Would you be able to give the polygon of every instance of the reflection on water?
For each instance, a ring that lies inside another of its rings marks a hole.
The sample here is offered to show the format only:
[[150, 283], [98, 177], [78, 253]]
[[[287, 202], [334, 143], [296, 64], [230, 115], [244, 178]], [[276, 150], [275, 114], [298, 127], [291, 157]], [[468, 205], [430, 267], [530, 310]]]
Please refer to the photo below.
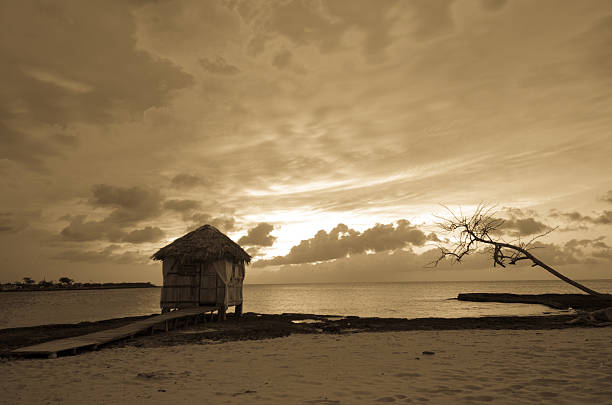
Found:
[[[265, 313], [280, 313], [287, 312], [344, 315], [410, 318], [439, 317], [455, 318], [460, 317], [496, 315], [538, 315], [561, 312], [541, 305], [501, 303], [464, 302], [455, 299], [459, 293], [474, 292], [502, 292], [520, 294], [561, 293], [578, 293], [579, 291], [561, 281], [507, 281], [503, 282], [421, 282], [399, 283], [360, 283], [273, 285], [250, 285], [245, 287], [245, 297], [244, 310]], [[612, 292], [612, 280], [588, 281], [587, 285], [602, 292]]]
[[[560, 281], [507, 281], [503, 282], [421, 282], [399, 283], [347, 283], [325, 284], [261, 285], [244, 285], [244, 311], [264, 313], [302, 313], [411, 318], [434, 317], [459, 317], [497, 315], [539, 315], [560, 312], [540, 305], [464, 302], [453, 299], [460, 293], [475, 292], [504, 292], [520, 294], [557, 293], [579, 293], [576, 289]], [[138, 289], [52, 291], [42, 292], [0, 293], [0, 328], [4, 328], [57, 323], [71, 323], [159, 313], [160, 288]], [[601, 292], [612, 293], [612, 280], [586, 281], [588, 286]]]

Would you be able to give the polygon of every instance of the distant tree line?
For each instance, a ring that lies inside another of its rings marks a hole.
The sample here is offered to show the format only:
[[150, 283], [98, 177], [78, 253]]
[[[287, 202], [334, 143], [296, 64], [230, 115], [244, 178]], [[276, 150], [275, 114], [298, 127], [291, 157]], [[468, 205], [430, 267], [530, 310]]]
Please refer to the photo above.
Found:
[[98, 289], [121, 288], [143, 288], [154, 287], [156, 286], [149, 282], [121, 283], [85, 283], [75, 282], [75, 280], [65, 276], [59, 278], [57, 282], [44, 280], [37, 281], [30, 277], [23, 277], [22, 281], [18, 281], [6, 283], [0, 283], [0, 291], [30, 291], [53, 290], [80, 289]]

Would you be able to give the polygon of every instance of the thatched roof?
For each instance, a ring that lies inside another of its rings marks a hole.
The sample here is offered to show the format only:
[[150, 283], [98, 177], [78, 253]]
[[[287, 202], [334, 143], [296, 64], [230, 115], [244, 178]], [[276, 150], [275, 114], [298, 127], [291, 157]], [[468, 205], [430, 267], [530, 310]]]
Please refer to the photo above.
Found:
[[232, 261], [243, 261], [250, 262], [251, 256], [245, 252], [242, 248], [228, 237], [213, 226], [209, 225], [205, 225], [191, 232], [190, 232], [157, 251], [157, 252], [150, 257], [155, 260], [163, 260], [167, 258], [175, 258], [182, 262], [204, 262], [216, 260], [225, 259]]

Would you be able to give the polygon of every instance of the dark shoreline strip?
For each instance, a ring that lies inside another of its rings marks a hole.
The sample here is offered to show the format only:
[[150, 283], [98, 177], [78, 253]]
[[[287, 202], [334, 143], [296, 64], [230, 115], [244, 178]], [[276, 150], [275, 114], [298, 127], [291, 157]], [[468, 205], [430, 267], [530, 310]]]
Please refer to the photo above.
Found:
[[541, 304], [556, 309], [574, 309], [578, 310], [591, 311], [608, 307], [612, 307], [612, 295], [608, 294], [598, 296], [594, 296], [583, 294], [521, 294], [499, 293], [463, 293], [458, 295], [458, 300], [462, 301], [481, 302], [516, 303], [535, 304]]

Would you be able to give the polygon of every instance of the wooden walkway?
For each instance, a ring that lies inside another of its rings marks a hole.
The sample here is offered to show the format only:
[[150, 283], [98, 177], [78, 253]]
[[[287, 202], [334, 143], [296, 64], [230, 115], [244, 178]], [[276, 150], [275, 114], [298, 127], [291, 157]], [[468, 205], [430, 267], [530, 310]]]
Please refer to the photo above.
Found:
[[198, 317], [207, 313], [217, 311], [218, 307], [201, 307], [186, 308], [155, 316], [145, 319], [117, 328], [92, 333], [84, 335], [50, 341], [13, 350], [11, 353], [17, 355], [46, 356], [50, 358], [56, 358], [59, 353], [76, 354], [78, 350], [87, 349], [95, 350], [101, 345], [130, 337], [148, 330], [152, 335], [155, 329], [159, 329], [167, 331], [172, 328], [176, 328], [178, 321], [185, 321], [185, 325], [191, 321], [197, 322]]

